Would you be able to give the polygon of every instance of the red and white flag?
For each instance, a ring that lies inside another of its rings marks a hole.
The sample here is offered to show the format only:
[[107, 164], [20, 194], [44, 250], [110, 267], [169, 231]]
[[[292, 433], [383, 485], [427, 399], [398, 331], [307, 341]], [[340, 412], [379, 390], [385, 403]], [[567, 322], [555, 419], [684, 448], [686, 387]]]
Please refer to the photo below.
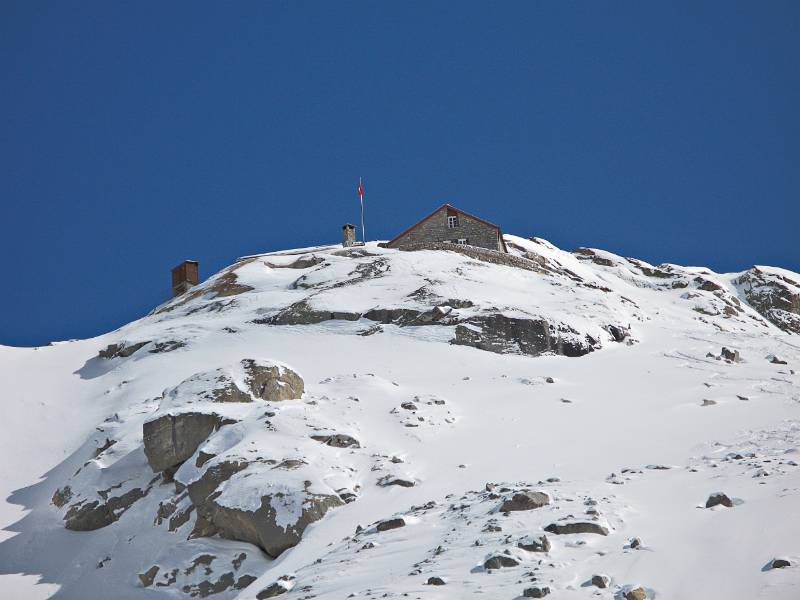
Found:
[[361, 178], [359, 180], [358, 187], [357, 191], [359, 198], [363, 200], [363, 187], [362, 183]]

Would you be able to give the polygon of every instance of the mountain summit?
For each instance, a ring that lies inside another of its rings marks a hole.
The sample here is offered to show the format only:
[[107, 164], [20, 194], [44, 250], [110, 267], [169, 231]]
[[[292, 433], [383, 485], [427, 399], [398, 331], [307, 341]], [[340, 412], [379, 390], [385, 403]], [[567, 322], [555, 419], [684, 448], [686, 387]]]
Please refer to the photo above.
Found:
[[0, 513], [11, 535], [0, 542], [0, 571], [17, 597], [92, 598], [342, 599], [347, 598], [626, 598], [796, 598], [800, 587], [800, 466], [800, 274], [761, 265], [733, 275], [669, 264], [655, 265], [588, 247], [566, 253], [544, 240], [504, 235], [506, 253], [463, 245], [406, 251], [378, 246], [321, 246], [246, 257], [125, 327], [97, 338], [32, 349], [0, 347], [4, 410], [2, 480], [7, 500]]

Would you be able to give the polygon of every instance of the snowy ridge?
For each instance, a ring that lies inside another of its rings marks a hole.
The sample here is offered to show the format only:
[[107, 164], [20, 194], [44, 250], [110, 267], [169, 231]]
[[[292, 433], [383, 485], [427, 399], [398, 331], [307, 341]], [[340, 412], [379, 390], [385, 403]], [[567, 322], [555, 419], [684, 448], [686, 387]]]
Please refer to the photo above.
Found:
[[[505, 237], [510, 255], [460, 249], [405, 252], [378, 247], [321, 246], [245, 257], [145, 317], [99, 338], [34, 349], [0, 348], [0, 371], [5, 387], [1, 475], [7, 500], [0, 514], [9, 533], [0, 543], [0, 574], [16, 598], [97, 598], [393, 598], [536, 597], [547, 589], [553, 598], [796, 598], [800, 587], [800, 520], [794, 518], [800, 497], [800, 275], [770, 266], [722, 275], [702, 267], [656, 265], [587, 247], [568, 253], [539, 238]], [[723, 493], [731, 505], [705, 506], [715, 492]], [[524, 495], [548, 502], [513, 509]], [[772, 569], [774, 558], [786, 559], [790, 566]]]

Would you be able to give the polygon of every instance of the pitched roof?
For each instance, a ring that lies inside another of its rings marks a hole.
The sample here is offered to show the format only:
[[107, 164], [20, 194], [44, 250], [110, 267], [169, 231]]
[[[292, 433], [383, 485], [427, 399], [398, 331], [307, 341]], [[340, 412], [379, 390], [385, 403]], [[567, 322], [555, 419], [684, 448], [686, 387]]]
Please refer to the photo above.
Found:
[[445, 203], [437, 208], [428, 215], [416, 223], [406, 229], [386, 243], [388, 248], [394, 243], [411, 231], [434, 216], [442, 210], [445, 209], [450, 209], [456, 212], [493, 228], [497, 230], [504, 251], [507, 251], [503, 237], [502, 232], [498, 226], [481, 218], [455, 207], [448, 203]]

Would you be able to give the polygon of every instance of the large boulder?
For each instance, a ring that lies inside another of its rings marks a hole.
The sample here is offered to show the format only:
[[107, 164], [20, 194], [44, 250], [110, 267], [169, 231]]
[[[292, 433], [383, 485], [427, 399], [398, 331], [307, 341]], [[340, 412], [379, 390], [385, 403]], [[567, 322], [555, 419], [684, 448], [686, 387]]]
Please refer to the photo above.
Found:
[[588, 533], [601, 535], [605, 536], [608, 535], [608, 529], [600, 524], [593, 522], [568, 522], [566, 523], [553, 523], [545, 527], [545, 531], [558, 535], [575, 534]]
[[245, 382], [251, 394], [257, 398], [269, 401], [276, 401], [300, 399], [304, 392], [304, 382], [301, 376], [290, 368], [282, 364], [266, 361], [258, 361], [251, 359], [240, 361], [245, 372]]
[[293, 489], [287, 486], [274, 485], [270, 492], [261, 495], [259, 506], [249, 509], [224, 505], [221, 501], [220, 485], [249, 466], [243, 462], [223, 462], [210, 466], [198, 480], [189, 484], [188, 489], [190, 497], [197, 510], [198, 524], [195, 528], [195, 535], [219, 535], [224, 538], [252, 543], [259, 546], [273, 559], [299, 542], [306, 527], [324, 516], [328, 510], [344, 504], [338, 496], [311, 492], [308, 488]]
[[219, 403], [234, 402], [252, 402], [254, 398], [270, 401], [281, 401], [301, 398], [304, 391], [304, 382], [301, 376], [288, 366], [275, 361], [257, 360], [248, 358], [229, 366], [194, 374], [163, 394], [162, 407], [180, 407], [202, 401]]
[[540, 508], [550, 503], [550, 498], [545, 492], [533, 492], [528, 490], [516, 493], [511, 498], [504, 501], [500, 507], [500, 512], [525, 511]]
[[509, 317], [501, 314], [473, 317], [457, 325], [455, 331], [455, 338], [451, 340], [451, 344], [471, 346], [479, 349], [501, 354], [522, 354], [532, 356], [547, 354], [554, 354], [572, 357], [582, 356], [594, 350], [600, 345], [588, 335], [582, 336], [575, 330], [563, 324], [557, 327], [542, 319], [525, 319]]
[[215, 413], [189, 412], [174, 414], [166, 414], [144, 423], [143, 428], [143, 436], [144, 452], [153, 471], [158, 472], [180, 465], [194, 454], [198, 447], [215, 431], [224, 425], [236, 422]]

